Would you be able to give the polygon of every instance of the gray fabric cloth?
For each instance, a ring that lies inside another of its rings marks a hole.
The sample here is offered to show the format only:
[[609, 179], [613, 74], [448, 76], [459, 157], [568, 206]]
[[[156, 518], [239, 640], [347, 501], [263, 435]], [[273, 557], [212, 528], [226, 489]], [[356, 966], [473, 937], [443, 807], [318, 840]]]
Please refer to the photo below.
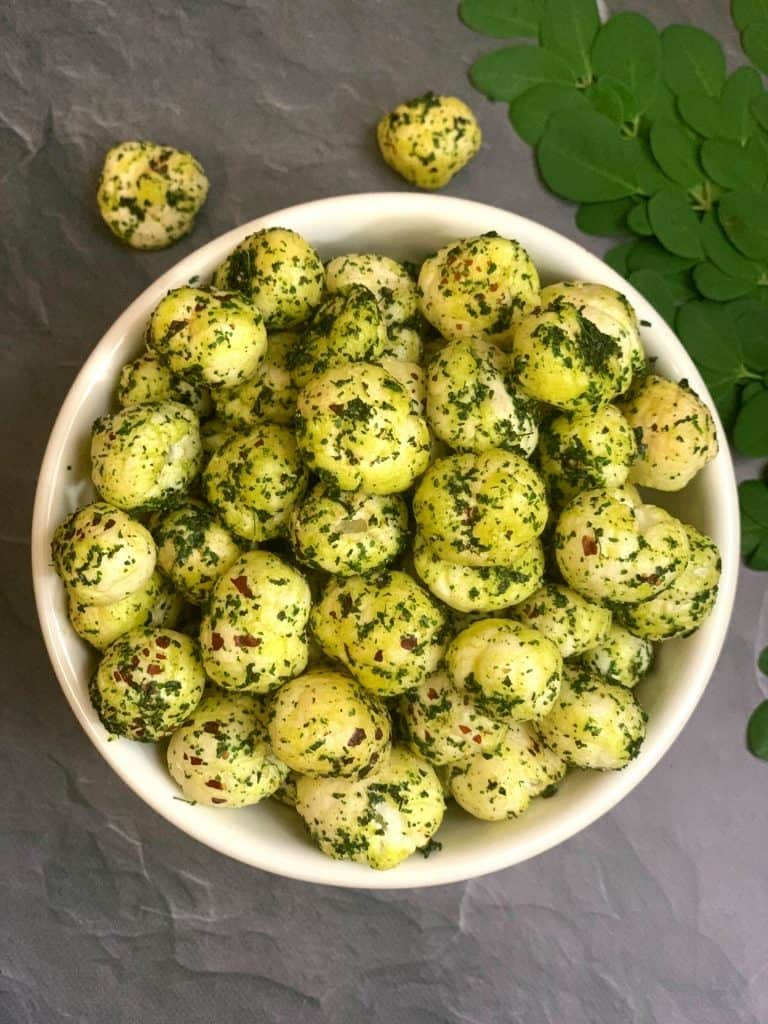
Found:
[[[457, 22], [454, 2], [399, 0], [218, 0], [7, 0], [0, 13], [4, 60], [0, 66], [0, 293], [2, 297], [1, 622], [4, 658], [0, 761], [4, 786], [0, 856], [0, 1024], [302, 1022], [404, 1021], [410, 1024], [630, 1024], [759, 1024], [768, 1020], [768, 909], [765, 797], [768, 768], [744, 750], [744, 723], [762, 694], [753, 658], [759, 641], [768, 642], [763, 575], [744, 572], [729, 640], [705, 697], [680, 739], [653, 774], [614, 811], [568, 843], [524, 865], [470, 883], [419, 892], [368, 893], [318, 888], [249, 870], [186, 838], [141, 803], [97, 756], [64, 701], [40, 640], [28, 570], [28, 534], [36, 473], [54, 416], [86, 354], [129, 301], [168, 266], [223, 230], [282, 206], [330, 194], [404, 187], [375, 152], [373, 125], [385, 109], [428, 88], [462, 95], [476, 109], [487, 139], [481, 155], [445, 191], [510, 207], [578, 239], [571, 207], [547, 193], [537, 180], [531, 153], [506, 125], [506, 110], [475, 95], [464, 75], [470, 62], [490, 45]], [[191, 149], [211, 176], [211, 197], [192, 236], [164, 253], [136, 253], [117, 245], [97, 218], [94, 183], [105, 149], [131, 136], [152, 138]], [[733, 67], [743, 60], [723, 0], [634, 0], [658, 24], [689, 18], [723, 38]], [[598, 252], [601, 242], [579, 238]]]

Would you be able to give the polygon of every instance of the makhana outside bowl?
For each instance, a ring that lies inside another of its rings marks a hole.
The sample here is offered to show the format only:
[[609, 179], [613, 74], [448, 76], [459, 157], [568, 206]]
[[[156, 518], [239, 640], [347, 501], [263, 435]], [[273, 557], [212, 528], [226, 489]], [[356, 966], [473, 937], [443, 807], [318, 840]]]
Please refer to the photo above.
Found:
[[619, 773], [572, 772], [553, 798], [535, 801], [521, 819], [488, 825], [452, 807], [438, 836], [443, 849], [426, 860], [417, 854], [388, 873], [329, 859], [312, 846], [296, 813], [274, 801], [236, 811], [193, 806], [181, 801], [158, 747], [108, 737], [90, 703], [86, 686], [96, 656], [68, 625], [64, 591], [50, 563], [50, 540], [55, 527], [70, 511], [94, 497], [89, 479], [88, 448], [92, 421], [111, 408], [120, 367], [140, 352], [143, 328], [153, 307], [168, 290], [200, 277], [203, 281], [244, 236], [269, 225], [292, 228], [309, 239], [325, 260], [342, 253], [375, 251], [399, 258], [419, 259], [452, 240], [493, 230], [518, 240], [530, 253], [545, 283], [570, 279], [598, 282], [623, 291], [638, 311], [645, 348], [663, 374], [675, 379], [685, 378], [706, 401], [709, 397], [700, 375], [674, 334], [647, 301], [607, 265], [575, 243], [545, 227], [499, 208], [454, 198], [408, 193], [345, 195], [299, 205], [267, 215], [228, 232], [185, 258], [144, 291], [107, 331], [86, 362], [70, 390], [52, 431], [39, 475], [32, 527], [32, 565], [37, 608], [48, 652], [65, 695], [87, 735], [114, 770], [152, 808], [197, 840], [244, 863], [285, 876], [319, 883], [362, 888], [402, 888], [436, 885], [467, 879], [519, 863], [569, 838], [613, 807], [641, 781], [673, 743], [696, 706], [714, 669], [728, 626], [735, 591], [739, 554], [738, 508], [732, 464], [719, 422], [720, 453], [681, 495], [654, 495], [653, 499], [716, 539], [724, 563], [719, 597], [712, 615], [697, 635], [663, 644], [652, 673], [638, 688], [638, 696], [649, 716], [647, 739], [637, 759]]

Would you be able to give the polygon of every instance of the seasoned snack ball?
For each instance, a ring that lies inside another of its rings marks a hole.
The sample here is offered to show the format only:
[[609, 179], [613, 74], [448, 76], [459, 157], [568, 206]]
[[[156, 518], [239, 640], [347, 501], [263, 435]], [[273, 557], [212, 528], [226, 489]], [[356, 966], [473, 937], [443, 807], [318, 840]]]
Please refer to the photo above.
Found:
[[461, 564], [475, 566], [513, 564], [521, 554], [521, 547], [531, 542], [543, 531], [548, 515], [544, 485], [536, 470], [520, 456], [496, 448], [479, 454], [454, 455], [439, 460], [430, 466], [419, 484], [414, 497], [413, 510], [420, 535], [439, 557]]
[[442, 187], [477, 154], [482, 141], [481, 130], [470, 108], [458, 98], [429, 93], [403, 103], [381, 119], [377, 127], [377, 138], [382, 157], [389, 166], [409, 182], [425, 189], [437, 189]]
[[598, 487], [615, 488], [625, 484], [638, 453], [635, 433], [617, 407], [609, 403], [594, 413], [564, 414], [555, 417], [541, 427], [539, 450], [539, 464], [550, 494], [556, 504], [561, 505], [581, 491]]
[[324, 853], [335, 859], [351, 860], [381, 870], [393, 868], [417, 850], [426, 846], [441, 824], [445, 809], [442, 786], [434, 769], [427, 761], [403, 747], [395, 746], [374, 772], [362, 779], [298, 777], [296, 809], [303, 819], [312, 837]]
[[312, 609], [311, 628], [318, 642], [326, 654], [343, 662], [360, 683], [379, 695], [391, 697], [420, 684], [426, 675], [436, 670], [444, 649], [445, 616], [435, 602], [411, 577], [399, 570], [375, 575], [331, 579], [319, 601]]
[[392, 561], [404, 550], [408, 537], [408, 509], [400, 495], [368, 495], [361, 492], [338, 491], [320, 482], [293, 511], [290, 522], [290, 537], [298, 561], [341, 577], [367, 573]]
[[529, 256], [519, 243], [492, 233], [464, 240], [445, 247], [423, 263], [418, 280], [421, 312], [447, 341], [476, 340], [491, 342], [504, 349], [510, 349], [517, 325], [537, 305], [540, 285], [538, 274]]
[[199, 471], [202, 457], [202, 451], [198, 418], [191, 409], [176, 402], [168, 401], [128, 407], [114, 414], [101, 417], [94, 422], [91, 444], [92, 480], [103, 499], [125, 510], [145, 510], [164, 507], [177, 495], [186, 491]]
[[72, 599], [85, 604], [103, 606], [124, 599], [148, 584], [155, 570], [156, 546], [148, 530], [121, 510], [105, 502], [94, 502], [75, 511], [62, 522], [54, 533], [51, 550], [54, 566]]
[[174, 508], [163, 517], [154, 531], [158, 552], [158, 564], [189, 601], [195, 604], [204, 603], [217, 580], [240, 556], [240, 550], [234, 538], [202, 502], [191, 500]]
[[537, 734], [529, 725], [517, 724], [509, 727], [502, 743], [494, 752], [479, 753], [450, 765], [447, 776], [450, 793], [461, 807], [474, 817], [487, 821], [497, 821], [519, 817], [528, 807], [531, 800], [559, 783], [565, 774], [566, 767], [563, 761], [544, 746]]
[[457, 635], [448, 646], [445, 658], [446, 669], [451, 680], [470, 694], [479, 710], [506, 722], [539, 720], [549, 712], [558, 695], [563, 667], [563, 661], [556, 645], [542, 633], [511, 620], [487, 619], [472, 624]]
[[267, 693], [304, 670], [308, 657], [306, 631], [311, 599], [309, 587], [302, 575], [275, 555], [264, 551], [252, 551], [233, 564], [219, 579], [212, 592], [201, 622], [200, 641], [205, 668], [210, 678], [222, 688], [257, 693]]
[[68, 615], [73, 628], [78, 635], [99, 650], [104, 650], [121, 635], [142, 626], [165, 627], [174, 628], [180, 616], [182, 600], [174, 591], [162, 573], [156, 571], [145, 584], [124, 598], [106, 605], [83, 604], [70, 597], [68, 605]]
[[199, 703], [203, 693], [205, 678], [197, 642], [184, 634], [168, 629], [139, 628], [123, 635], [108, 647], [90, 683], [91, 700], [105, 728], [111, 733], [139, 741], [154, 741], [170, 735]]
[[259, 422], [265, 421], [290, 426], [295, 415], [297, 390], [292, 381], [287, 365], [287, 357], [296, 340], [296, 333], [287, 331], [278, 331], [268, 336], [266, 353], [253, 376], [234, 389], [218, 389], [213, 396], [218, 416], [234, 428], [247, 429]]
[[581, 660], [585, 668], [610, 682], [632, 688], [648, 673], [653, 657], [653, 648], [650, 641], [633, 634], [620, 625], [614, 623], [598, 645], [584, 653]]
[[386, 326], [390, 327], [402, 325], [418, 316], [418, 294], [415, 281], [404, 265], [386, 256], [368, 253], [360, 254], [354, 253], [334, 258], [326, 264], [326, 283], [328, 292], [334, 294], [343, 291], [353, 285], [363, 285], [374, 294]]
[[438, 672], [427, 677], [421, 685], [403, 696], [399, 706], [400, 717], [405, 729], [410, 747], [434, 765], [448, 764], [479, 751], [493, 751], [500, 745], [507, 727], [480, 711], [469, 694], [451, 681], [445, 672]]
[[189, 153], [146, 141], [128, 141], [113, 147], [106, 155], [99, 182], [97, 197], [100, 213], [109, 228], [121, 241], [140, 249], [158, 249], [170, 245], [188, 233], [193, 227], [196, 215], [207, 197], [209, 181], [198, 161]]
[[154, 403], [172, 400], [189, 406], [201, 417], [209, 416], [212, 406], [210, 392], [205, 388], [189, 380], [173, 375], [169, 369], [160, 362], [156, 355], [150, 352], [146, 352], [122, 368], [117, 389], [117, 399], [121, 407], [146, 403]]
[[285, 532], [291, 511], [304, 492], [308, 476], [302, 464], [293, 432], [289, 428], [275, 424], [261, 423], [246, 432], [232, 434], [212, 455], [203, 473], [203, 486], [206, 498], [228, 528], [239, 537], [257, 543], [277, 536]]
[[385, 705], [356, 682], [335, 670], [313, 670], [281, 686], [272, 700], [269, 733], [275, 753], [293, 770], [303, 775], [362, 778], [389, 752], [391, 734], [390, 716]]
[[638, 754], [645, 736], [645, 716], [629, 688], [610, 683], [582, 668], [570, 668], [566, 666], [560, 693], [553, 711], [536, 726], [544, 742], [555, 754], [574, 767], [602, 770], [616, 770], [622, 768]]
[[418, 575], [436, 597], [451, 608], [466, 613], [496, 612], [519, 603], [538, 587], [543, 577], [545, 565], [543, 548], [538, 538], [520, 547], [515, 561], [507, 565], [465, 566], [440, 557], [431, 546], [417, 537], [414, 543], [413, 554], [414, 567]]
[[493, 448], [507, 449], [524, 456], [530, 455], [536, 447], [538, 436], [535, 404], [517, 391], [509, 378], [509, 359], [497, 346], [481, 341], [460, 341], [449, 344], [439, 352], [429, 365], [427, 376], [427, 413], [429, 424], [437, 436], [457, 451], [481, 452]]
[[171, 737], [167, 752], [168, 769], [186, 799], [205, 805], [233, 807], [252, 805], [272, 795], [285, 782], [289, 769], [272, 751], [267, 731], [265, 708], [259, 699], [247, 694], [226, 693], [215, 687], [209, 687], [197, 708]]
[[689, 556], [689, 543], [684, 525], [663, 509], [649, 504], [636, 504], [635, 496], [624, 487], [611, 490], [599, 489], [582, 492], [566, 506], [557, 523], [554, 540], [557, 563], [566, 583], [592, 601], [611, 601], [631, 604], [646, 600], [668, 587], [685, 567]]
[[187, 286], [172, 290], [161, 300], [152, 313], [147, 332], [147, 345], [172, 372], [200, 384], [215, 388], [237, 386], [250, 378], [258, 368], [267, 349], [267, 335], [260, 312], [254, 304], [239, 293]]
[[714, 422], [708, 408], [684, 381], [679, 384], [655, 375], [649, 375], [620, 407], [632, 429], [636, 431], [640, 439], [641, 453], [630, 472], [629, 479], [632, 483], [664, 491], [678, 491], [685, 487], [701, 469], [715, 457], [718, 451], [718, 443]]
[[320, 476], [345, 491], [362, 490], [372, 494], [391, 494], [407, 490], [428, 465], [430, 440], [426, 421], [412, 409], [410, 395], [398, 380], [381, 367], [361, 362], [333, 368], [311, 382], [298, 394], [297, 439], [305, 461]]
[[213, 287], [244, 293], [261, 312], [265, 324], [269, 330], [293, 327], [306, 321], [322, 299], [325, 278], [323, 266], [316, 252], [305, 239], [290, 229], [275, 227], [261, 230], [245, 238], [214, 273]]
[[650, 599], [621, 610], [621, 620], [633, 633], [652, 641], [688, 636], [697, 630], [709, 615], [717, 598], [721, 566], [720, 550], [713, 541], [690, 525], [684, 525], [690, 549], [690, 557], [684, 569], [674, 580], [671, 585]]
[[587, 600], [569, 587], [553, 583], [546, 583], [514, 608], [512, 614], [519, 622], [538, 630], [556, 644], [563, 658], [581, 654], [592, 649], [604, 640], [611, 625], [612, 615], [610, 610]]
[[386, 350], [387, 340], [386, 330], [376, 297], [366, 286], [355, 284], [331, 296], [319, 306], [307, 328], [300, 333], [288, 356], [288, 365], [295, 385], [301, 388], [330, 368], [354, 362], [377, 362]]

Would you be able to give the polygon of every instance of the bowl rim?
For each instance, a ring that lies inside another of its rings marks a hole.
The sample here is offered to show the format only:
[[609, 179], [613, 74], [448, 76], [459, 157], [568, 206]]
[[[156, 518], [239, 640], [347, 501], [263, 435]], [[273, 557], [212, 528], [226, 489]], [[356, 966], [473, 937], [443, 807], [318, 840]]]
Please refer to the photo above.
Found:
[[344, 207], [346, 215], [378, 209], [383, 218], [388, 206], [401, 215], [411, 209], [420, 215], [430, 206], [450, 220], [451, 210], [490, 217], [502, 215], [507, 224], [518, 222], [549, 244], [556, 244], [589, 263], [601, 263], [601, 281], [625, 293], [641, 318], [654, 317], [654, 332], [665, 349], [670, 345], [678, 360], [689, 365], [688, 377], [709, 404], [720, 440], [727, 437], [706, 385], [678, 338], [658, 313], [632, 285], [582, 245], [544, 225], [499, 206], [449, 196], [411, 192], [346, 193], [294, 205], [257, 217], [215, 237], [175, 263], [142, 291], [104, 333], [83, 364], [62, 403], [50, 433], [38, 475], [31, 529], [31, 562], [36, 608], [49, 658], [64, 695], [84, 731], [104, 759], [132, 791], [161, 816], [199, 842], [241, 862], [284, 877], [320, 884], [363, 889], [403, 889], [457, 883], [515, 865], [549, 850], [589, 826], [616, 805], [650, 773], [677, 738], [697, 706], [712, 675], [726, 637], [735, 595], [739, 563], [739, 517], [735, 474], [727, 444], [722, 444], [718, 460], [721, 477], [719, 493], [726, 545], [721, 544], [722, 568], [719, 596], [710, 620], [715, 633], [699, 660], [695, 685], [690, 685], [675, 717], [650, 745], [647, 739], [640, 756], [615, 776], [616, 784], [592, 798], [588, 814], [562, 814], [519, 854], [508, 856], [492, 851], [475, 851], [465, 865], [448, 870], [438, 859], [425, 864], [424, 878], [399, 880], [397, 871], [375, 872], [355, 864], [328, 859], [328, 870], [322, 871], [315, 862], [311, 871], [259, 855], [257, 847], [249, 857], [232, 850], [228, 842], [184, 817], [137, 781], [120, 761], [118, 744], [112, 743], [99, 723], [94, 721], [90, 705], [77, 694], [77, 677], [67, 660], [55, 628], [56, 617], [46, 601], [45, 580], [50, 571], [50, 525], [55, 473], [66, 432], [101, 365], [140, 315], [144, 316], [167, 290], [195, 277], [196, 268], [216, 253], [224, 253], [248, 234], [266, 227], [278, 226], [285, 220]]

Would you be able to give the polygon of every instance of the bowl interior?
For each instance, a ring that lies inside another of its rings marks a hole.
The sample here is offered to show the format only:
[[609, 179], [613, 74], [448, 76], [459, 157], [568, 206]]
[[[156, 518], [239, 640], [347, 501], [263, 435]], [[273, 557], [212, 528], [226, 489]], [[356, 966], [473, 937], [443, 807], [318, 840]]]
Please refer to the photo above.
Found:
[[553, 798], [536, 801], [520, 820], [490, 824], [479, 822], [452, 808], [439, 835], [443, 850], [427, 862], [417, 855], [390, 872], [378, 873], [359, 865], [331, 861], [312, 847], [296, 814], [272, 801], [237, 811], [186, 805], [166, 771], [162, 747], [109, 739], [87, 699], [87, 680], [96, 656], [69, 627], [63, 590], [50, 564], [49, 543], [54, 528], [68, 513], [94, 495], [89, 480], [88, 446], [92, 421], [113, 406], [113, 394], [120, 367], [140, 352], [142, 330], [151, 309], [168, 289], [208, 275], [243, 236], [265, 226], [286, 226], [308, 237], [324, 259], [355, 251], [376, 251], [396, 258], [417, 260], [455, 239], [494, 230], [519, 240], [530, 253], [545, 283], [572, 278], [600, 282], [625, 292], [641, 318], [643, 343], [663, 374], [676, 379], [686, 378], [706, 398], [706, 386], [677, 339], [648, 302], [595, 256], [557, 233], [513, 213], [481, 204], [447, 197], [389, 193], [337, 197], [283, 210], [229, 232], [187, 257], [150, 286], [120, 317], [96, 347], [72, 387], [54, 426], [40, 473], [34, 513], [32, 541], [33, 573], [39, 616], [53, 666], [73, 710], [102, 755], [132, 789], [164, 817], [204, 843], [249, 864], [287, 876], [329, 884], [374, 888], [400, 888], [458, 881], [517, 863], [558, 843], [592, 822], [631, 790], [668, 749], [699, 700], [720, 651], [732, 607], [738, 564], [738, 514], [732, 466], [721, 426], [721, 453], [681, 495], [651, 497], [716, 539], [724, 559], [720, 595], [712, 616], [693, 638], [663, 644], [650, 677], [637, 690], [649, 717], [648, 735], [639, 758], [619, 773], [572, 772]]

